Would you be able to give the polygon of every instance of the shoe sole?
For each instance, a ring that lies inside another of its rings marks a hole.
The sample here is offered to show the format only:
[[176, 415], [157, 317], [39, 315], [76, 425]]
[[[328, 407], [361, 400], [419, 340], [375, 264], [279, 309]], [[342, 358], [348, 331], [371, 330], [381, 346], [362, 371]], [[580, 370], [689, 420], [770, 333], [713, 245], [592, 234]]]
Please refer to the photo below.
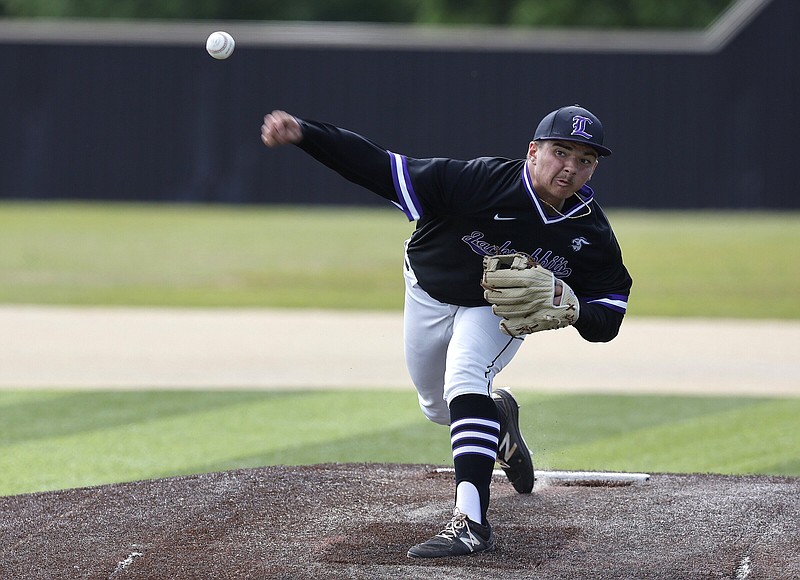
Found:
[[[486, 526], [481, 526], [465, 517], [462, 523], [457, 527], [466, 526], [467, 530], [466, 536], [461, 532], [456, 533], [456, 520], [459, 509], [455, 508], [452, 522], [446, 526], [444, 530], [429, 540], [410, 548], [407, 553], [407, 558], [441, 558], [469, 556], [485, 552], [494, 552], [496, 543], [493, 530], [487, 521]], [[487, 538], [483, 538], [483, 532], [487, 533]]]
[[423, 555], [418, 555], [409, 550], [407, 553], [407, 558], [414, 559], [430, 559], [453, 558], [460, 558], [469, 557], [484, 553], [490, 553], [495, 551], [495, 546], [494, 545], [482, 549], [467, 553], [459, 554], [449, 554]]
[[[519, 406], [511, 393], [502, 389], [496, 389], [493, 397], [497, 405], [501, 405], [506, 417], [506, 435], [500, 439], [498, 453], [498, 462], [517, 492], [523, 494], [531, 493], [534, 483], [534, 467], [530, 451], [519, 429]], [[513, 448], [515, 441], [518, 447], [510, 455], [507, 461], [499, 459], [503, 449]]]

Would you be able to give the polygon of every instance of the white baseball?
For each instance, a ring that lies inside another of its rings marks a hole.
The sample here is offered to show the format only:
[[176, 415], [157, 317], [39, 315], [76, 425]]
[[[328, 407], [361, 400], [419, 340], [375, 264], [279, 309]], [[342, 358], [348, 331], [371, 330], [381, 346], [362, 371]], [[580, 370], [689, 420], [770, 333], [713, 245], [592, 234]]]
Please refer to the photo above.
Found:
[[206, 44], [206, 50], [214, 59], [227, 59], [233, 53], [235, 46], [235, 42], [232, 36], [226, 32], [222, 31], [214, 31], [208, 38]]

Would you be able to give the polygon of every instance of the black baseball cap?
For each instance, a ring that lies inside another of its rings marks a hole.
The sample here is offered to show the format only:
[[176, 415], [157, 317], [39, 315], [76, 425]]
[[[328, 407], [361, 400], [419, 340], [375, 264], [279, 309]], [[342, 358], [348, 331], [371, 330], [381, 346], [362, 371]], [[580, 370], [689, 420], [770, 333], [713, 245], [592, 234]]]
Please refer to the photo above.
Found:
[[603, 145], [604, 133], [600, 120], [588, 110], [576, 104], [571, 106], [566, 106], [551, 112], [542, 119], [535, 132], [533, 140], [557, 140], [584, 143], [593, 147], [600, 156], [610, 156], [613, 152]]

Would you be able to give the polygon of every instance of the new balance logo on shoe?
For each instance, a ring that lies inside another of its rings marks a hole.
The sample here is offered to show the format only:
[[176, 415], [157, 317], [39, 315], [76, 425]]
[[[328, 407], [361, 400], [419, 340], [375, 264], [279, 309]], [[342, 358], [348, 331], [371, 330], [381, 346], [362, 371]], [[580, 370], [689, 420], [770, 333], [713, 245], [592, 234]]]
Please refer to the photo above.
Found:
[[508, 467], [509, 461], [518, 448], [517, 444], [511, 442], [511, 436], [510, 432], [506, 432], [505, 435], [499, 445], [498, 450], [497, 461]]
[[437, 558], [469, 555], [477, 553], [495, 551], [495, 539], [491, 526], [488, 521], [481, 525], [471, 520], [456, 507], [451, 520], [440, 533], [428, 540], [411, 548], [406, 555], [410, 558]]
[[481, 545], [481, 541], [477, 538], [474, 535], [468, 528], [466, 534], [460, 537], [459, 536], [460, 541], [466, 545], [470, 550], [472, 552]]
[[504, 470], [508, 479], [518, 493], [531, 493], [535, 480], [532, 457], [519, 429], [518, 405], [511, 393], [503, 389], [496, 389], [492, 396], [496, 404], [500, 425], [500, 436], [496, 461]]

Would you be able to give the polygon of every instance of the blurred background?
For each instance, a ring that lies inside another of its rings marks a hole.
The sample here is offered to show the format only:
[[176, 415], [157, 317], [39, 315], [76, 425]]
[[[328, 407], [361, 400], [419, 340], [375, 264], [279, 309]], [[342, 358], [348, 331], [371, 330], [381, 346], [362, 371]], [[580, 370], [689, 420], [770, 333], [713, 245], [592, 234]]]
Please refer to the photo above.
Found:
[[482, 0], [399, 0], [392, 2], [380, 2], [365, 0], [296, 0], [290, 3], [273, 0], [243, 0], [234, 3], [221, 0], [164, 0], [159, 2], [142, 0], [4, 0], [0, 4], [0, 15], [7, 17], [23, 17], [151, 19], [155, 18], [183, 20], [204, 19], [234, 20], [319, 21], [383, 22], [423, 24], [480, 24], [510, 26], [570, 26], [700, 28], [707, 26], [733, 0], [675, 0], [667, 4], [652, 0], [561, 0], [557, 3], [538, 0], [504, 0], [493, 2]]
[[[800, 200], [793, 190], [794, 168], [789, 151], [800, 132], [798, 62], [800, 51], [793, 25], [800, 20], [800, 4], [792, 0], [561, 0], [456, 1], [452, 0], [242, 2], [169, 0], [0, 0], [0, 67], [4, 88], [0, 95], [0, 198], [203, 202], [233, 204], [383, 204], [381, 200], [344, 181], [330, 178], [328, 170], [288, 149], [267, 154], [258, 137], [262, 115], [276, 108], [357, 130], [387, 148], [417, 157], [523, 156], [536, 124], [548, 111], [576, 102], [592, 110], [603, 122], [613, 157], [604, 159], [592, 182], [604, 207], [660, 209], [670, 208], [797, 209]], [[218, 28], [229, 31], [237, 41], [236, 53], [226, 61], [214, 61], [203, 49], [207, 35]]]

